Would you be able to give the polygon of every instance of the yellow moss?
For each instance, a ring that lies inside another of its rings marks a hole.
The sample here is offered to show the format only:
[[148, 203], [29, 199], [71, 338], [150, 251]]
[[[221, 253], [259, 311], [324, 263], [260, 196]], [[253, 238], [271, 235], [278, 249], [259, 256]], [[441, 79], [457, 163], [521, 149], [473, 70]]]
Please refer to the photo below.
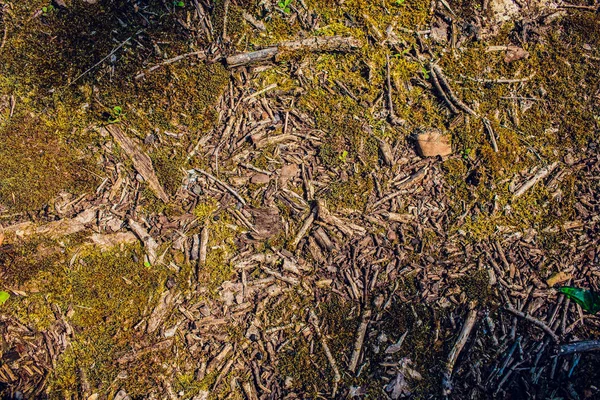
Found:
[[218, 206], [216, 199], [212, 198], [208, 198], [198, 203], [198, 204], [194, 209], [194, 213], [195, 215], [201, 223], [207, 223], [215, 214], [217, 210]]

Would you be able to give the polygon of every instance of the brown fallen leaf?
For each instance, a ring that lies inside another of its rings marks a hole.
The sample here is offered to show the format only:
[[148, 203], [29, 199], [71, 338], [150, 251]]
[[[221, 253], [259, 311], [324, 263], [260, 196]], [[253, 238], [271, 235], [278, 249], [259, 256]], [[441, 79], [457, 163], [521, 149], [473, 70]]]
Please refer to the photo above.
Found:
[[546, 282], [547, 282], [548, 286], [552, 287], [557, 284], [560, 283], [565, 282], [571, 279], [572, 275], [571, 274], [561, 271], [559, 272], [554, 274], [549, 278], [548, 278]]

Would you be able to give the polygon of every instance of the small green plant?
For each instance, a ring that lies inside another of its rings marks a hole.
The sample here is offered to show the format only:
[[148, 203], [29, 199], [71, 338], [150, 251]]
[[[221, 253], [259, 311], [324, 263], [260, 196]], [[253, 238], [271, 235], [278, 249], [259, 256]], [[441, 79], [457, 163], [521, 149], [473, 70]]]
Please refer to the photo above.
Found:
[[0, 305], [4, 304], [10, 297], [10, 294], [8, 292], [4, 291], [0, 291]]
[[118, 106], [114, 106], [109, 115], [108, 120], [109, 123], [115, 123], [120, 121], [124, 116], [123, 110], [122, 107]]
[[181, 7], [181, 8], [185, 7], [185, 5], [184, 1], [174, 1], [173, 3], [175, 7]]
[[395, 5], [399, 6], [403, 4], [404, 4], [405, 0], [395, 0], [394, 3]]
[[43, 15], [45, 16], [49, 13], [54, 11], [55, 9], [55, 8], [51, 3], [50, 5], [42, 7], [42, 9], [41, 10]]
[[344, 150], [338, 157], [338, 158], [342, 163], [346, 163], [348, 155], [348, 151]]
[[472, 151], [472, 149], [470, 148], [465, 148], [465, 149], [460, 151], [460, 155], [461, 154], [463, 159], [466, 160], [468, 160], [470, 158]]
[[429, 71], [423, 66], [421, 66], [421, 71], [423, 75], [423, 78], [426, 80], [430, 79], [429, 78]]
[[278, 2], [278, 6], [282, 9], [284, 13], [288, 14], [291, 12], [290, 5], [291, 4], [293, 0], [281, 0]]

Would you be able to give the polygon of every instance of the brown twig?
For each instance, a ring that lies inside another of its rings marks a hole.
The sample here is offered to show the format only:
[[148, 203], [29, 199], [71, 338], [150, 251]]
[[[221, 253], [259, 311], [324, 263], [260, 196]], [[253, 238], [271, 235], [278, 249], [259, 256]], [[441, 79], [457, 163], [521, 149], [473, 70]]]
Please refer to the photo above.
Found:
[[431, 64], [431, 69], [435, 74], [440, 84], [450, 101], [452, 101], [458, 108], [471, 115], [476, 116], [478, 115], [456, 96], [453, 91], [439, 66], [435, 64]]
[[271, 60], [281, 53], [298, 51], [302, 50], [305, 51], [318, 52], [337, 51], [346, 52], [354, 50], [360, 47], [361, 41], [353, 37], [331, 36], [326, 36], [322, 37], [313, 37], [301, 40], [284, 42], [277, 45], [256, 51], [237, 54], [226, 58], [227, 66], [233, 67]]
[[206, 171], [196, 168], [194, 170], [199, 173], [212, 180], [224, 188], [232, 194], [242, 205], [246, 205], [246, 202], [233, 188]]
[[387, 100], [389, 112], [389, 120], [392, 125], [402, 125], [406, 122], [395, 115], [392, 97], [392, 89], [391, 80], [390, 65], [389, 54], [386, 54], [386, 73], [387, 95]]
[[460, 333], [448, 357], [448, 360], [446, 364], [446, 370], [444, 373], [442, 382], [444, 395], [449, 395], [452, 390], [452, 385], [451, 380], [454, 367], [459, 355], [467, 341], [477, 319], [477, 311], [474, 303], [470, 303], [470, 308]]
[[361, 322], [357, 331], [355, 343], [349, 367], [350, 371], [353, 373], [355, 372], [357, 367], [360, 355], [362, 351], [367, 328], [370, 321], [371, 315], [371, 309], [365, 309], [362, 314]]
[[521, 196], [528, 190], [533, 187], [536, 183], [543, 179], [551, 172], [555, 169], [558, 164], [559, 163], [555, 162], [550, 165], [540, 169], [531, 179], [526, 182], [514, 192], [513, 196], [513, 200]]
[[305, 219], [303, 224], [296, 236], [290, 245], [291, 249], [294, 250], [302, 239], [307, 233], [313, 225], [316, 215], [316, 208], [312, 208], [307, 218]]
[[430, 68], [431, 79], [434, 86], [439, 95], [440, 95], [452, 113], [457, 114], [459, 113], [459, 111], [456, 107], [450, 100], [444, 91], [440, 84], [439, 80], [435, 71], [433, 68]]
[[494, 131], [489, 120], [486, 118], [482, 118], [483, 123], [484, 127], [490, 138], [492, 146], [493, 151], [495, 152], [499, 152], [498, 147]]
[[547, 325], [543, 322], [530, 315], [516, 309], [512, 305], [508, 305], [505, 309], [509, 312], [528, 321], [542, 329], [545, 332], [551, 337], [553, 341], [558, 343], [560, 340], [559, 336]]
[[319, 327], [319, 322], [317, 317], [313, 310], [309, 310], [309, 320], [313, 327], [320, 341], [327, 358], [332, 369], [334, 373], [334, 380], [333, 378], [334, 386], [332, 392], [332, 398], [335, 398], [337, 391], [338, 384], [341, 380], [341, 376], [335, 360], [333, 356], [327, 343], [326, 339], [323, 335]]
[[180, 55], [164, 61], [149, 68], [148, 69], [137, 74], [134, 79], [138, 80], [142, 78], [148, 74], [164, 66], [169, 65], [189, 57], [193, 56], [197, 56], [201, 59], [206, 59], [206, 55], [205, 51], [196, 51]]

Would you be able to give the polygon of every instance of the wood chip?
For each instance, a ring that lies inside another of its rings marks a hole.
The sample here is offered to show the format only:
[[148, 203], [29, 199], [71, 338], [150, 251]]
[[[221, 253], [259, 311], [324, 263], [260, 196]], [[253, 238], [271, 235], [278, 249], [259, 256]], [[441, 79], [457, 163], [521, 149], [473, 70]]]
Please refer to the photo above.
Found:
[[546, 283], [551, 287], [555, 286], [556, 284], [568, 281], [574, 277], [569, 273], [563, 272], [565, 271], [561, 271], [559, 272], [554, 274], [549, 278], [547, 279]]
[[430, 128], [417, 136], [417, 149], [420, 155], [424, 157], [445, 156], [452, 154], [452, 148], [448, 136], [442, 134], [440, 130], [434, 128]]
[[111, 134], [114, 139], [132, 161], [135, 169], [145, 180], [150, 188], [162, 201], [167, 202], [169, 201], [169, 197], [160, 183], [158, 178], [154, 170], [150, 157], [142, 151], [140, 146], [136, 142], [135, 140], [127, 136], [119, 126], [115, 124], [107, 125], [105, 129]]

